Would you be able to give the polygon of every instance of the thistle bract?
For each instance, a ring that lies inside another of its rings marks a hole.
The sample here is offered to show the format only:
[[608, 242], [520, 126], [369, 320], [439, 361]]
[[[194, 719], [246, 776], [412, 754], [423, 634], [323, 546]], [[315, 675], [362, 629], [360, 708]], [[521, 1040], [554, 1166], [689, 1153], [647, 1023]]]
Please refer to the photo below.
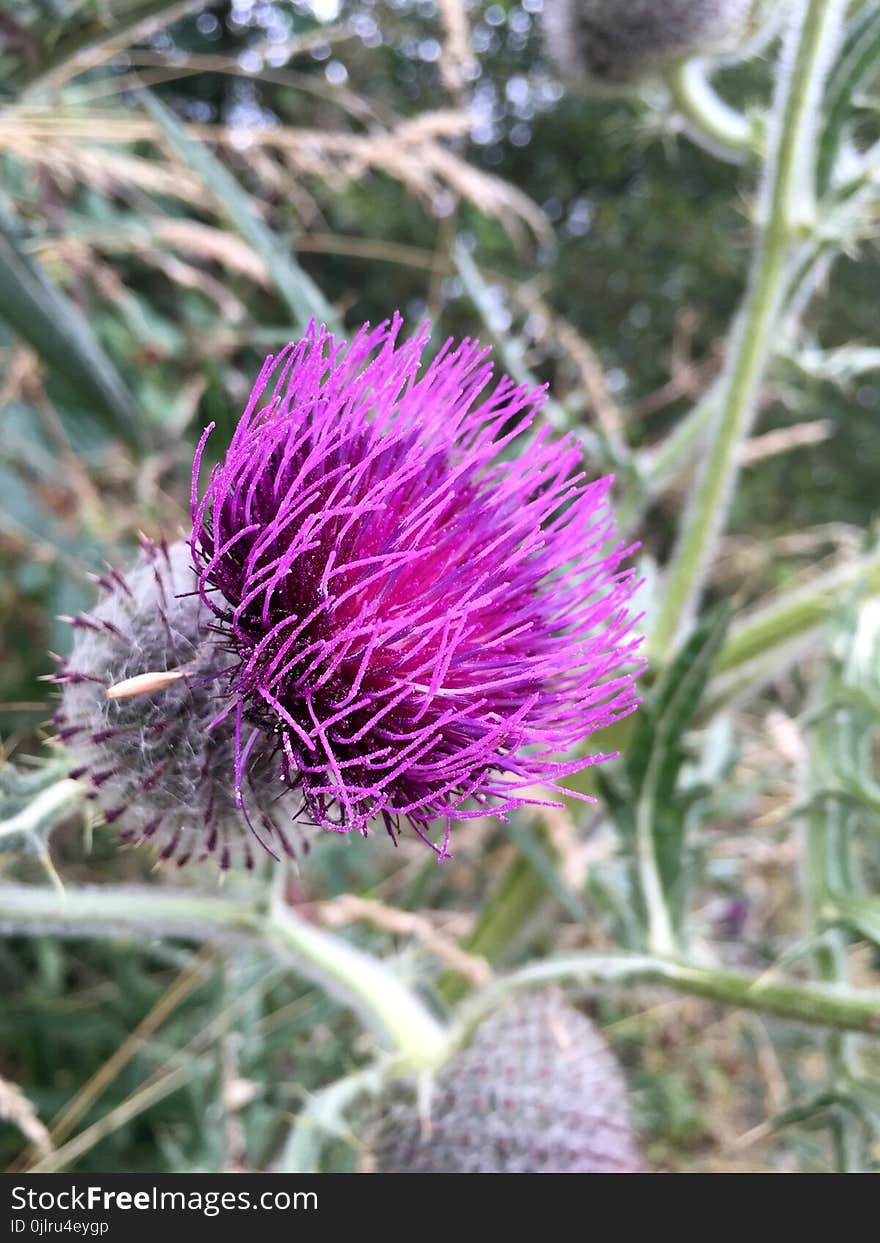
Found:
[[528, 997], [489, 1018], [477, 1028], [470, 1045], [440, 1069], [426, 1108], [414, 1093], [393, 1089], [379, 1106], [370, 1146], [379, 1173], [634, 1173], [643, 1167], [630, 1123], [626, 1085], [617, 1063], [594, 1024], [553, 994]]
[[[228, 661], [208, 627], [211, 616], [198, 595], [189, 546], [183, 541], [169, 547], [145, 541], [138, 564], [125, 576], [113, 570], [101, 581], [103, 597], [92, 613], [70, 619], [75, 633], [73, 652], [55, 679], [62, 687], [62, 700], [56, 716], [57, 738], [70, 752], [73, 776], [87, 782], [106, 822], [118, 824], [123, 840], [155, 843], [164, 859], [174, 858], [180, 863], [214, 854], [224, 868], [236, 859], [253, 864], [252, 841], [257, 840], [274, 852], [294, 853], [291, 820], [271, 746], [254, 750], [246, 779], [237, 794], [231, 776], [235, 761], [235, 730], [217, 697]], [[130, 678], [148, 684], [129, 696], [110, 699], [107, 691]]]
[[[224, 683], [235, 742], [234, 781], [240, 787], [255, 752], [270, 738], [284, 782], [301, 793], [310, 820], [327, 829], [362, 832], [378, 816], [393, 836], [403, 818], [443, 856], [452, 822], [550, 799], [560, 779], [604, 757], [571, 755], [592, 733], [634, 709], [635, 640], [626, 606], [634, 584], [623, 544], [614, 541], [608, 478], [586, 482], [580, 446], [570, 437], [555, 441], [544, 427], [525, 442], [544, 395], [503, 378], [493, 385], [486, 351], [473, 341], [447, 342], [427, 366], [421, 366], [428, 333], [402, 341], [399, 318], [371, 330], [366, 326], [346, 348], [317, 326], [265, 364], [223, 460], [199, 493], [199, 464], [209, 428], [194, 467], [192, 548], [202, 598], [232, 668]], [[429, 833], [435, 820], [442, 823], [438, 842]]]

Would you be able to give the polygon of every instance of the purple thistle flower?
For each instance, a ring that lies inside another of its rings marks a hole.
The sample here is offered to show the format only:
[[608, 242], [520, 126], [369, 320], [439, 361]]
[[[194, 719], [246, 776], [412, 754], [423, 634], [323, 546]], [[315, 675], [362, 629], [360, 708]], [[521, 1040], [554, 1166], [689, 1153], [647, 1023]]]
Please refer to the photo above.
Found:
[[[554, 442], [542, 428], [517, 458], [506, 454], [539, 412], [544, 394], [503, 378], [492, 387], [487, 353], [474, 341], [448, 342], [422, 371], [428, 330], [401, 342], [401, 319], [363, 328], [347, 348], [314, 324], [305, 338], [266, 360], [224, 459], [199, 495], [199, 466], [212, 424], [202, 438], [194, 464], [192, 553], [217, 640], [232, 658], [227, 701], [213, 725], [234, 720], [236, 793], [239, 797], [251, 761], [272, 739], [285, 785], [299, 790], [313, 823], [334, 831], [367, 833], [368, 822], [379, 815], [393, 838], [401, 817], [444, 858], [452, 822], [547, 801], [535, 785], [559, 791], [559, 780], [604, 758], [570, 755], [588, 736], [634, 710], [637, 642], [626, 606], [635, 585], [624, 545], [613, 543], [614, 517], [607, 500], [612, 479], [585, 482], [580, 445], [570, 437]], [[438, 846], [429, 837], [429, 825], [442, 818], [446, 830]]]

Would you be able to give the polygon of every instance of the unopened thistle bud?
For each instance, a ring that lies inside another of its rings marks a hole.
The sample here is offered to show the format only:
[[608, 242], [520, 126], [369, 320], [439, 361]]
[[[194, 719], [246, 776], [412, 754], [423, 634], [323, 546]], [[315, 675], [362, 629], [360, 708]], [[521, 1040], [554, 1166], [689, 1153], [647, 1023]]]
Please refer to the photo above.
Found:
[[624, 85], [648, 77], [670, 64], [690, 56], [728, 51], [748, 34], [754, 0], [544, 0], [544, 23], [547, 51], [562, 77], [575, 85], [589, 86], [589, 82]]
[[236, 753], [236, 715], [224, 712], [223, 673], [230, 662], [209, 629], [212, 616], [198, 595], [189, 547], [184, 541], [168, 547], [145, 541], [138, 566], [124, 576], [113, 570], [101, 581], [103, 597], [93, 613], [70, 619], [76, 633], [72, 654], [55, 679], [64, 688], [56, 720], [58, 737], [72, 756], [72, 775], [87, 782], [106, 822], [118, 823], [123, 840], [155, 842], [163, 858], [174, 858], [180, 863], [214, 854], [224, 868], [236, 859], [252, 864], [254, 837], [274, 852], [292, 853], [291, 812], [277, 800], [286, 793], [269, 750], [254, 748], [240, 798], [233, 778]]
[[388, 1101], [381, 1102], [370, 1145], [377, 1173], [634, 1173], [643, 1168], [630, 1123], [626, 1085], [618, 1065], [594, 1024], [552, 993], [524, 998], [486, 1020], [476, 1029], [471, 1044], [440, 1069], [427, 1106], [421, 1108], [414, 1094], [391, 1088]]

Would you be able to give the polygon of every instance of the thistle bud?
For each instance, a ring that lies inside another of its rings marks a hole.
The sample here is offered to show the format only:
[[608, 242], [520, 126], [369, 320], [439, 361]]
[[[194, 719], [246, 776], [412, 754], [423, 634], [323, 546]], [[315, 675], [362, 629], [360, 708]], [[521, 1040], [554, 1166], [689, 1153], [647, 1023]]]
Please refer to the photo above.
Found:
[[547, 52], [562, 77], [572, 83], [629, 84], [656, 73], [669, 64], [695, 55], [728, 51], [748, 34], [754, 0], [626, 0], [545, 0], [544, 23]]
[[398, 1088], [382, 1105], [371, 1146], [378, 1173], [633, 1173], [643, 1168], [630, 1125], [626, 1085], [615, 1060], [595, 1026], [576, 1010], [550, 993], [523, 999], [481, 1023], [468, 1047], [454, 1056], [438, 1074], [428, 1109], [420, 1109], [413, 1095], [403, 1095]]
[[248, 731], [223, 694], [229, 660], [209, 626], [212, 616], [199, 594], [188, 545], [183, 541], [169, 547], [144, 541], [138, 564], [126, 577], [113, 569], [100, 581], [104, 596], [92, 613], [70, 619], [75, 636], [72, 654], [54, 680], [62, 686], [62, 700], [56, 718], [57, 736], [72, 756], [72, 776], [87, 781], [106, 822], [119, 824], [122, 838], [133, 843], [155, 841], [163, 858], [179, 862], [215, 855], [224, 869], [237, 857], [252, 866], [252, 838], [274, 852], [292, 853], [290, 809], [279, 812], [279, 799], [284, 793], [267, 734], [254, 730], [246, 779], [235, 781], [236, 750], [248, 746]]

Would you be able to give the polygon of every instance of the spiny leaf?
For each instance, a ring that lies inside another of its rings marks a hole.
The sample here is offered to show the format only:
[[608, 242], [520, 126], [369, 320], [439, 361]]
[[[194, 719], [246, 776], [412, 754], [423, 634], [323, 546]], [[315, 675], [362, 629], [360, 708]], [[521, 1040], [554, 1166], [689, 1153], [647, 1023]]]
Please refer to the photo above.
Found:
[[826, 121], [821, 135], [817, 163], [817, 182], [820, 193], [825, 193], [830, 187], [836, 158], [846, 138], [852, 114], [852, 101], [857, 90], [870, 75], [876, 74], [880, 55], [880, 4], [875, 1], [864, 7], [854, 20], [837, 63], [828, 80], [825, 105]]
[[512, 818], [507, 827], [508, 832], [521, 852], [531, 864], [543, 880], [548, 890], [568, 912], [575, 921], [580, 922], [585, 918], [585, 909], [581, 898], [566, 885], [559, 871], [557, 863], [533, 825], [524, 823], [518, 819]]
[[600, 773], [601, 788], [609, 810], [634, 861], [648, 851], [654, 860], [665, 900], [672, 910], [680, 913], [683, 902], [686, 861], [685, 827], [689, 809], [704, 790], [679, 790], [680, 772], [686, 756], [684, 737], [693, 722], [725, 635], [730, 610], [723, 608], [708, 616], [688, 641], [640, 709], [622, 773], [613, 778]]
[[837, 893], [830, 900], [834, 918], [855, 933], [880, 947], [880, 896]]

